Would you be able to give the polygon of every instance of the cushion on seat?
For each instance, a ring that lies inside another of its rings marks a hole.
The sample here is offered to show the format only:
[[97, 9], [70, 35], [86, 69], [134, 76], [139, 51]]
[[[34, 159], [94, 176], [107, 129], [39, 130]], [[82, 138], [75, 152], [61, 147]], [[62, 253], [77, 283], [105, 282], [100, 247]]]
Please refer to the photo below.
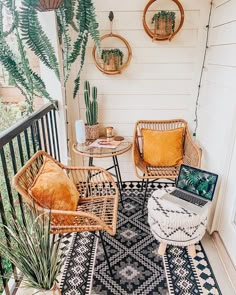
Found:
[[141, 130], [143, 137], [143, 158], [145, 162], [152, 166], [171, 166], [180, 165], [183, 160], [183, 143], [184, 139], [185, 127], [181, 127], [175, 129], [163, 131], [158, 130], [154, 130], [142, 128]]
[[43, 207], [52, 209], [61, 210], [68, 210], [75, 211], [77, 207], [79, 197], [79, 193], [76, 188], [74, 184], [59, 166], [54, 162], [50, 159], [46, 158], [35, 180], [30, 189], [30, 194], [34, 197], [35, 201]]

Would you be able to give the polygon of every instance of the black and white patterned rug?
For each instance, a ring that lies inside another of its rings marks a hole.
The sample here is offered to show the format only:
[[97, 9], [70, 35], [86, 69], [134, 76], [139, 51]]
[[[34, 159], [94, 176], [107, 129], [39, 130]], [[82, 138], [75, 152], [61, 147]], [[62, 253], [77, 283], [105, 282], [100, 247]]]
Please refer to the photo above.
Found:
[[[130, 294], [139, 295], [175, 294], [179, 295], [202, 294], [216, 295], [221, 293], [203, 247], [200, 242], [196, 247], [197, 251], [197, 256], [193, 259], [189, 257], [185, 248], [169, 246], [163, 259], [157, 255], [159, 243], [151, 234], [147, 220], [147, 209], [143, 214], [141, 209], [143, 200], [143, 193], [138, 190], [140, 183], [137, 182], [125, 183], [123, 196], [124, 208], [120, 205], [119, 210], [117, 232], [114, 238], [105, 233], [104, 238], [111, 266], [114, 274], [112, 279], [110, 274], [100, 241], [91, 233], [74, 234], [64, 240], [64, 246], [70, 243], [68, 253], [61, 280], [61, 289], [63, 295], [97, 294], [106, 295]], [[172, 184], [153, 184], [153, 189], [164, 189]]]

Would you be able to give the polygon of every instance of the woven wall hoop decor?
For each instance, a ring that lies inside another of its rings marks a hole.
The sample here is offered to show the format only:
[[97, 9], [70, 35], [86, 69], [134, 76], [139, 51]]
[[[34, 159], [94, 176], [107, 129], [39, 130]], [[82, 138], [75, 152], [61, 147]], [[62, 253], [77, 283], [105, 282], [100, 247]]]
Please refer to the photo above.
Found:
[[[101, 42], [105, 40], [111, 38], [109, 39], [114, 38], [118, 40], [115, 40], [119, 42], [123, 45], [121, 49], [126, 51], [124, 55], [123, 61], [122, 65], [119, 66], [119, 68], [112, 68], [112, 64], [107, 64], [102, 60], [96, 47], [96, 45], [94, 46], [92, 54], [97, 68], [102, 72], [109, 75], [113, 75], [120, 74], [129, 64], [131, 60], [132, 55], [132, 51], [130, 46], [127, 40], [121, 36], [117, 34], [115, 34], [111, 32], [111, 33], [105, 35], [100, 38]], [[109, 44], [105, 47], [110, 49], [114, 48], [114, 45], [110, 46]], [[115, 44], [114, 39], [112, 43], [111, 41], [111, 44]], [[113, 64], [114, 66], [114, 62], [113, 60]]]
[[[180, 14], [180, 18], [178, 26], [174, 30], [173, 32], [165, 34], [161, 34], [157, 32], [155, 32], [155, 28], [151, 28], [150, 22], [151, 24], [150, 17], [149, 20], [147, 16], [148, 14], [150, 9], [154, 2], [158, 2], [158, 0], [150, 0], [147, 4], [144, 9], [143, 16], [143, 25], [145, 32], [153, 39], [151, 40], [163, 41], [167, 40], [171, 41], [173, 38], [179, 31], [182, 27], [184, 22], [184, 10], [181, 4], [178, 0], [168, 0], [175, 3], [178, 9]], [[158, 8], [158, 11], [161, 11], [161, 6], [159, 10]], [[169, 25], [173, 25], [171, 24], [166, 24], [166, 26]], [[153, 26], [154, 27], [156, 24], [153, 25]]]

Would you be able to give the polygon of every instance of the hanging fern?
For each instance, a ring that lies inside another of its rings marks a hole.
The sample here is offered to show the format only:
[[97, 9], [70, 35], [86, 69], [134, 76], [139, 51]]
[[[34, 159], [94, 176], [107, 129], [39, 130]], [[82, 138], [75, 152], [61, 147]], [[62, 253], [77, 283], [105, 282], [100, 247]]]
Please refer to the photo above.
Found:
[[80, 84], [80, 78], [82, 71], [84, 63], [86, 51], [86, 47], [88, 40], [88, 33], [85, 33], [85, 36], [82, 42], [81, 49], [81, 55], [80, 68], [78, 73], [74, 82], [75, 85], [73, 94], [73, 98], [75, 98], [79, 90]]
[[31, 50], [36, 54], [47, 67], [53, 70], [58, 78], [59, 80], [59, 68], [56, 56], [55, 51], [49, 39], [43, 30], [38, 18], [38, 12], [33, 8], [35, 4], [35, 0], [23, 0], [19, 15], [19, 23], [23, 39]]
[[95, 8], [92, 0], [80, 0], [78, 4], [75, 17], [76, 17], [77, 25], [79, 29], [77, 40], [75, 41], [69, 62], [74, 63], [80, 55], [80, 67], [75, 80], [75, 86], [73, 95], [74, 99], [78, 92], [80, 84], [80, 78], [84, 63], [85, 59], [86, 48], [88, 40], [88, 35], [90, 35], [94, 41], [100, 51], [100, 39], [99, 35], [98, 24], [96, 20]]
[[66, 23], [70, 25], [77, 33], [78, 31], [78, 29], [74, 21], [75, 10], [76, 4], [76, 0], [66, 0], [65, 2], [64, 0], [62, 7], [63, 5], [65, 15]]
[[[46, 89], [44, 83], [40, 77], [31, 69], [29, 61], [27, 55], [24, 43], [20, 33], [18, 23], [19, 19], [19, 15], [16, 9], [15, 5], [15, 1], [11, 0], [7, 0], [3, 1], [0, 1], [0, 61], [5, 69], [9, 74], [11, 78], [12, 84], [19, 89], [22, 94], [23, 94], [28, 105], [28, 113], [33, 111], [33, 105], [34, 97], [37, 96], [44, 97], [51, 101], [53, 101]], [[3, 4], [7, 8], [11, 14], [14, 29], [13, 32], [16, 38], [19, 56], [15, 55], [8, 44], [6, 38], [7, 34], [3, 30]]]
[[71, 62], [70, 64], [69, 59], [71, 51], [71, 38], [69, 32], [69, 23], [67, 22], [66, 15], [65, 11], [64, 4], [60, 6], [61, 7], [57, 10], [57, 14], [59, 37], [60, 44], [63, 45], [63, 53], [63, 57], [64, 77], [64, 83], [66, 83], [69, 77], [71, 66]]
[[[4, 33], [3, 26], [2, 8], [0, 8], [1, 12], [0, 23], [0, 61], [8, 72], [14, 86], [18, 87], [21, 92], [32, 109], [34, 96], [42, 96], [52, 101], [51, 97], [45, 88], [43, 80], [31, 69], [27, 55], [26, 46], [35, 53], [46, 66], [54, 71], [59, 79], [59, 68], [58, 63], [54, 49], [49, 39], [43, 30], [38, 17], [38, 13], [35, 9], [38, 5], [38, 0], [22, 0], [20, 11], [18, 12], [15, 5], [15, 0], [0, 0], [0, 5], [4, 5], [10, 11], [13, 21], [11, 28]], [[80, 64], [74, 83], [74, 87], [73, 96], [75, 97], [79, 90], [80, 82], [80, 78], [85, 60], [86, 51], [89, 35], [93, 39], [100, 52], [100, 42], [98, 26], [96, 19], [95, 8], [92, 0], [66, 0], [63, 4], [57, 11], [58, 36], [62, 47], [63, 52], [64, 84], [68, 79], [72, 64], [79, 60]], [[15, 34], [17, 41], [19, 57], [16, 57], [7, 43], [6, 37], [11, 34]], [[73, 46], [69, 33], [72, 28], [76, 34], [76, 38]]]

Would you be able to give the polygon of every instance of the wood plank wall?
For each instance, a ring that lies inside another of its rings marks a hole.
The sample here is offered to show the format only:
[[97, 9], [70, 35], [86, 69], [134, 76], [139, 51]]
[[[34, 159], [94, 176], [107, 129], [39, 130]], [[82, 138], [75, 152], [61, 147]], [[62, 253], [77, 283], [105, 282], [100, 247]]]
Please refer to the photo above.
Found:
[[[218, 228], [222, 209], [226, 217], [229, 211], [225, 211], [224, 205], [227, 201], [227, 190], [232, 190], [232, 184], [234, 187], [235, 179], [227, 179], [230, 167], [233, 150], [234, 141], [236, 133], [236, 74], [236, 0], [214, 0], [213, 5], [212, 18], [210, 28], [209, 48], [207, 52], [207, 56], [199, 105], [199, 121], [198, 140], [200, 141], [203, 151], [203, 167], [219, 173], [221, 186], [219, 192], [219, 202], [217, 202], [217, 209], [212, 230]], [[236, 203], [230, 206], [236, 206]]]
[[[192, 128], [194, 118], [193, 114], [201, 63], [202, 63], [207, 21], [209, 12], [210, 0], [179, 0], [185, 9], [185, 21], [182, 29], [171, 42], [154, 42], [145, 34], [142, 24], [142, 12], [148, 0], [131, 0], [127, 1], [113, 0], [94, 0], [96, 6], [98, 19], [102, 35], [109, 32], [110, 26], [108, 16], [110, 9], [114, 12], [115, 17], [113, 31], [125, 37], [132, 47], [133, 55], [130, 66], [120, 75], [110, 76], [102, 74], [95, 66], [92, 57], [92, 41], [88, 50], [81, 85], [86, 78], [91, 84], [98, 87], [99, 101], [99, 120], [102, 126], [101, 133], [105, 126], [113, 126], [116, 134], [124, 136], [127, 140], [132, 141], [134, 123], [140, 119], [159, 119], [182, 118], [186, 119]], [[136, 180], [132, 163], [131, 152], [119, 157], [121, 169], [124, 180]], [[78, 100], [79, 112], [76, 103], [72, 106], [76, 109], [75, 119], [80, 116], [85, 120], [85, 110], [83, 98], [82, 86]], [[108, 158], [96, 162], [96, 164], [105, 167], [111, 164]]]

